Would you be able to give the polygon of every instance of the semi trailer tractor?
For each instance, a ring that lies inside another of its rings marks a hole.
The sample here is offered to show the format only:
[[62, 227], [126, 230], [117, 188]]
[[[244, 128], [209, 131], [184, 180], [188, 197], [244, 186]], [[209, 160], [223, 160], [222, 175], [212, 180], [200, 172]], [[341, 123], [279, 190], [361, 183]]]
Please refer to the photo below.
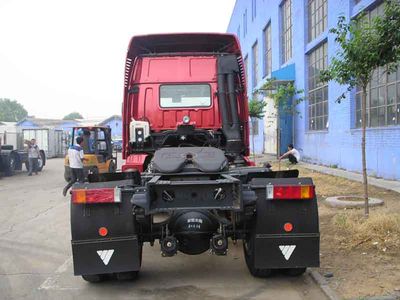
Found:
[[[14, 175], [18, 171], [22, 171], [24, 164], [27, 171], [29, 170], [29, 166], [28, 149], [26, 145], [24, 146], [25, 129], [21, 132], [17, 132], [15, 128], [11, 131], [4, 131], [0, 132], [0, 173], [6, 176], [10, 176]], [[45, 165], [47, 157], [45, 151], [42, 149], [40, 149], [40, 156], [38, 160], [38, 164], [37, 169], [40, 173]], [[36, 129], [28, 130], [35, 133]], [[30, 139], [28, 135], [29, 141]]]
[[71, 227], [74, 274], [90, 282], [97, 282], [113, 277], [120, 279], [136, 278], [141, 267], [143, 247], [146, 243], [161, 249], [161, 256], [179, 260], [179, 252], [195, 256], [208, 250], [215, 255], [227, 255], [230, 241], [242, 243], [245, 261], [250, 273], [257, 277], [267, 277], [277, 270], [289, 275], [300, 275], [309, 267], [319, 267], [319, 230], [317, 200], [312, 178], [299, 178], [297, 170], [273, 171], [269, 168], [255, 166], [249, 158], [249, 120], [245, 68], [238, 40], [230, 34], [194, 33], [134, 36], [130, 41], [126, 57], [123, 106], [123, 137], [122, 154], [125, 162], [120, 173], [89, 174], [87, 182], [74, 184], [71, 193]]

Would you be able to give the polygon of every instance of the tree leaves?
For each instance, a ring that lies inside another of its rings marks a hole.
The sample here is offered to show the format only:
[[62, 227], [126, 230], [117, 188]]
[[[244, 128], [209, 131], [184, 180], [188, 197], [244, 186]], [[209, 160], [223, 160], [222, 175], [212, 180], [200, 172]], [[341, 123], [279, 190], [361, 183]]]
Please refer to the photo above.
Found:
[[17, 122], [25, 118], [28, 114], [28, 113], [22, 105], [16, 101], [5, 98], [0, 98], [0, 121], [9, 122]]
[[264, 109], [267, 104], [267, 103], [261, 100], [253, 99], [252, 98], [249, 102], [249, 115], [251, 119], [262, 119], [264, 116]]
[[[321, 72], [321, 81], [325, 82], [333, 80], [343, 85], [347, 85], [347, 91], [351, 91], [356, 85], [362, 88], [361, 98], [362, 134], [361, 140], [362, 166], [365, 206], [365, 214], [367, 217], [369, 213], [368, 194], [368, 181], [366, 167], [366, 127], [367, 113], [366, 108], [367, 104], [366, 95], [367, 87], [375, 70], [381, 67], [385, 67], [390, 73], [395, 70], [400, 59], [400, 4], [398, 0], [386, 0], [383, 15], [379, 15], [368, 21], [365, 13], [360, 14], [354, 19], [347, 23], [344, 16], [339, 17], [337, 27], [330, 30], [335, 36], [335, 41], [339, 44], [340, 48], [335, 57], [332, 58], [327, 70]], [[337, 101], [340, 102], [345, 96], [345, 92], [338, 97]]]
[[65, 116], [64, 116], [63, 120], [68, 120], [83, 119], [83, 117], [80, 113], [76, 112], [71, 112], [71, 113]]
[[[340, 49], [332, 59], [328, 69], [321, 72], [321, 80], [325, 82], [333, 80], [340, 84], [348, 86], [347, 90], [350, 91], [356, 86], [367, 86], [372, 76], [373, 71], [377, 68], [388, 65], [389, 72], [393, 72], [397, 67], [397, 63], [400, 59], [400, 4], [396, 1], [385, 1], [384, 15], [375, 17], [369, 22], [365, 13], [362, 13], [348, 23], [343, 15], [338, 18], [337, 27], [329, 30], [335, 35], [335, 41], [339, 44]], [[344, 93], [337, 100], [339, 103], [345, 97]]]
[[[280, 109], [284, 112], [291, 114], [298, 113], [295, 108], [296, 105], [304, 101], [304, 96], [302, 96], [304, 92], [302, 89], [297, 89], [293, 82], [288, 82], [284, 83], [280, 83], [274, 78], [272, 78], [267, 80], [263, 86], [259, 89], [255, 91], [255, 95], [266, 95], [273, 99], [275, 108]], [[294, 103], [291, 103], [293, 99]]]

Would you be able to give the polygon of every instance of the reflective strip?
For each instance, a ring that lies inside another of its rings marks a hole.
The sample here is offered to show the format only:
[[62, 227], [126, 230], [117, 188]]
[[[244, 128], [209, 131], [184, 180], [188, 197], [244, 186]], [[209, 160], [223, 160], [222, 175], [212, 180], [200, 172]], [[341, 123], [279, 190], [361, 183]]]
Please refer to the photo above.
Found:
[[273, 199], [274, 197], [273, 198], [274, 194], [273, 196], [274, 192], [273, 194], [274, 190], [274, 186], [272, 185], [267, 185], [266, 190], [266, 198], [269, 199]]
[[120, 203], [121, 201], [121, 189], [119, 187], [115, 187], [117, 188], [114, 188], [114, 202]]

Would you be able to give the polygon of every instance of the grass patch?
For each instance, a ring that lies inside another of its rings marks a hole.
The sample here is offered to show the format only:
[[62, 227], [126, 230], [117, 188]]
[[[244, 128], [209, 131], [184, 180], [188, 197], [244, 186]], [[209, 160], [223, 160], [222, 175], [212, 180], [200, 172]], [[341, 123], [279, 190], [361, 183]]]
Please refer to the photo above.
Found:
[[337, 230], [336, 233], [336, 238], [339, 240], [341, 247], [351, 249], [360, 247], [365, 250], [373, 249], [377, 249], [387, 253], [396, 253], [400, 246], [400, 213], [387, 213], [373, 212], [367, 219], [363, 215], [361, 211], [346, 211], [335, 216], [333, 219], [334, 224]]

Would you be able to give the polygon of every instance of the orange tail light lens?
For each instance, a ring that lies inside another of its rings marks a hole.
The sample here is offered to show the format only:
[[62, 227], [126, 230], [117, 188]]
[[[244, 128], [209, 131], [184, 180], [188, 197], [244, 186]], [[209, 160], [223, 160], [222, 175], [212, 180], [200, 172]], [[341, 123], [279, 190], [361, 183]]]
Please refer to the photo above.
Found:
[[267, 199], [288, 200], [296, 200], [313, 199], [315, 196], [315, 187], [311, 185], [307, 185], [285, 186], [278, 186], [268, 185], [266, 193]]
[[86, 204], [109, 203], [116, 203], [121, 202], [121, 192], [120, 188], [116, 187], [117, 188], [111, 188], [89, 189], [76, 189], [72, 190], [72, 203], [77, 204]]

